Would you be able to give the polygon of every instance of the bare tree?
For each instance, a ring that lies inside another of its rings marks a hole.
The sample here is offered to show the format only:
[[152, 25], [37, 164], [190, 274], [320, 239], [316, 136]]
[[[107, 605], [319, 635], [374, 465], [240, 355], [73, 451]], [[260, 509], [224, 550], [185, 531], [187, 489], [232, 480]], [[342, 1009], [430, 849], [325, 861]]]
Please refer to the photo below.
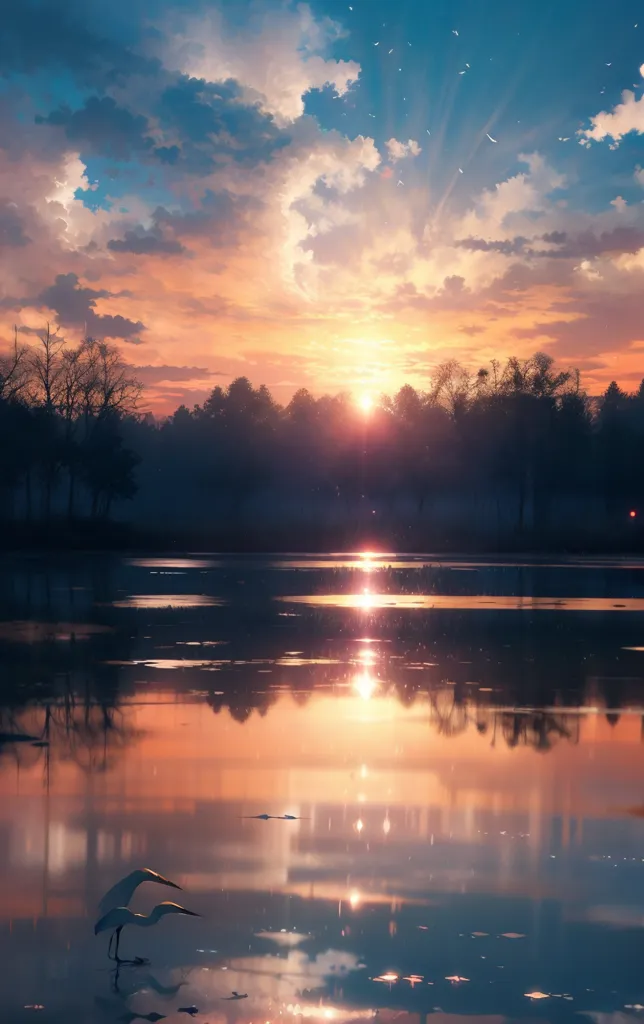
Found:
[[48, 412], [55, 412], [57, 405], [57, 389], [62, 369], [62, 351], [65, 343], [64, 338], [58, 335], [58, 329], [52, 333], [49, 322], [47, 323], [45, 335], [40, 338], [41, 347], [31, 351], [32, 386], [34, 391], [33, 398], [36, 403], [40, 405]]
[[14, 344], [9, 354], [0, 357], [0, 400], [9, 401], [15, 401], [21, 398], [25, 393], [29, 383], [28, 347], [18, 345], [18, 328], [14, 326]]

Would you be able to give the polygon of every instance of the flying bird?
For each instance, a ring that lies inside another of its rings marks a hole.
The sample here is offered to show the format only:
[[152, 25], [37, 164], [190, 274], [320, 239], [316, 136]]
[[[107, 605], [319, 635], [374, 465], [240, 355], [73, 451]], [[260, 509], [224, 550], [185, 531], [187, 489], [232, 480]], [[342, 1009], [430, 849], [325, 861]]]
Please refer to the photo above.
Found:
[[454, 30], [456, 29], [452, 30], [452, 34], [453, 34], [458, 37], [459, 35], [459, 34], [458, 30]]
[[393, 48], [391, 48], [388, 52], [389, 54], [393, 53]]
[[180, 886], [156, 872], [148, 868], [142, 868], [134, 871], [120, 880], [104, 895], [99, 904], [100, 915], [104, 915], [111, 909], [117, 907], [126, 907], [129, 903], [138, 886], [147, 881], [154, 882], [181, 890]]
[[248, 998], [248, 993], [241, 994], [233, 990], [232, 995], [228, 997], [220, 997], [224, 1000], [231, 1001], [243, 999]]
[[458, 170], [460, 174], [463, 174], [463, 171], [459, 166]]
[[[126, 925], [135, 925], [139, 927], [150, 927], [158, 923], [161, 918], [168, 915], [177, 914], [189, 916], [201, 916], [172, 902], [163, 902], [155, 907], [149, 915], [137, 914], [125, 907], [115, 907], [97, 921], [94, 928], [95, 935], [108, 931], [112, 932], [108, 947], [108, 957], [119, 963], [129, 963], [140, 964], [144, 962], [141, 958], [136, 958], [132, 961], [121, 961], [118, 954], [121, 932]], [[115, 943], [114, 955], [110, 956], [114, 939]]]
[[377, 46], [379, 45], [379, 41], [376, 42], [372, 45]]
[[199, 1009], [194, 1005], [187, 1007], [182, 1007], [178, 1008], [178, 1013], [185, 1013], [193, 1017], [199, 1013]]
[[492, 142], [495, 143], [499, 142], [488, 133], [486, 133], [487, 138]]

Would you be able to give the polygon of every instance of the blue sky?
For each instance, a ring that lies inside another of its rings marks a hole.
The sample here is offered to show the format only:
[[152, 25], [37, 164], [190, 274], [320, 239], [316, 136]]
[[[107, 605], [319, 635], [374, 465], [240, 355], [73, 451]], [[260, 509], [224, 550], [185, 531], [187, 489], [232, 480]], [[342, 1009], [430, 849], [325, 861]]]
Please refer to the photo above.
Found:
[[180, 401], [200, 401], [212, 385], [242, 374], [272, 387], [283, 401], [299, 385], [318, 393], [348, 387], [361, 393], [395, 389], [406, 381], [425, 388], [437, 363], [455, 357], [474, 370], [491, 358], [547, 350], [561, 363], [579, 366], [593, 393], [614, 377], [630, 388], [643, 376], [644, 312], [644, 76], [644, 8], [629, 0], [603, 5], [546, 2], [393, 0], [218, 2], [30, 0], [8, 12], [0, 45], [0, 251], [5, 271], [0, 286], [0, 344], [9, 344], [15, 323], [28, 341], [50, 320], [75, 344], [85, 329], [114, 341], [147, 382], [149, 407], [166, 412]]

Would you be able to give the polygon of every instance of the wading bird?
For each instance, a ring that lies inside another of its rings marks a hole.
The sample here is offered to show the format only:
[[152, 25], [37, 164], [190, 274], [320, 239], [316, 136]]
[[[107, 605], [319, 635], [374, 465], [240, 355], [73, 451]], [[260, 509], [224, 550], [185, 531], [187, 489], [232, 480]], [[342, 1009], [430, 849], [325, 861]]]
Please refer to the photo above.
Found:
[[127, 907], [137, 887], [147, 881], [154, 882], [181, 890], [180, 886], [156, 872], [148, 868], [134, 870], [118, 882], [104, 895], [99, 904], [99, 913], [104, 916], [110, 909]]
[[[140, 957], [130, 961], [120, 959], [118, 954], [121, 932], [126, 925], [135, 925], [139, 927], [150, 927], [156, 924], [162, 917], [173, 914], [192, 916], [201, 916], [172, 902], [163, 902], [155, 907], [149, 915], [137, 914], [125, 907], [115, 907], [97, 921], [94, 930], [95, 935], [107, 931], [112, 931], [108, 947], [108, 957], [119, 963], [126, 963], [141, 964], [145, 962]], [[111, 955], [112, 945], [115, 939], [114, 956]]]

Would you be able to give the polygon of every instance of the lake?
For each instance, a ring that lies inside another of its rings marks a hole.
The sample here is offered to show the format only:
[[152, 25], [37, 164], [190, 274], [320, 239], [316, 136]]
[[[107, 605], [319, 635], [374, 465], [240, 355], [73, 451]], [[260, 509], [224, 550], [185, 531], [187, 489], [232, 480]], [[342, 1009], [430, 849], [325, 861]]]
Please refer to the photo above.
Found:
[[[463, 1024], [465, 1016], [496, 1024], [503, 1019], [578, 1020], [580, 1013], [598, 1024], [623, 1024], [644, 1011], [644, 561], [629, 559], [477, 559], [358, 553], [326, 556], [14, 557], [0, 562], [0, 949], [0, 1020], [81, 1024], [138, 1019], [239, 1024], [370, 1019]], [[100, 897], [119, 879], [144, 866], [181, 885], [182, 892], [149, 882], [137, 888], [130, 907], [144, 914], [168, 898], [202, 916], [170, 916], [151, 928], [125, 927], [119, 954], [150, 962], [116, 967], [107, 957], [109, 934], [93, 935]]]

